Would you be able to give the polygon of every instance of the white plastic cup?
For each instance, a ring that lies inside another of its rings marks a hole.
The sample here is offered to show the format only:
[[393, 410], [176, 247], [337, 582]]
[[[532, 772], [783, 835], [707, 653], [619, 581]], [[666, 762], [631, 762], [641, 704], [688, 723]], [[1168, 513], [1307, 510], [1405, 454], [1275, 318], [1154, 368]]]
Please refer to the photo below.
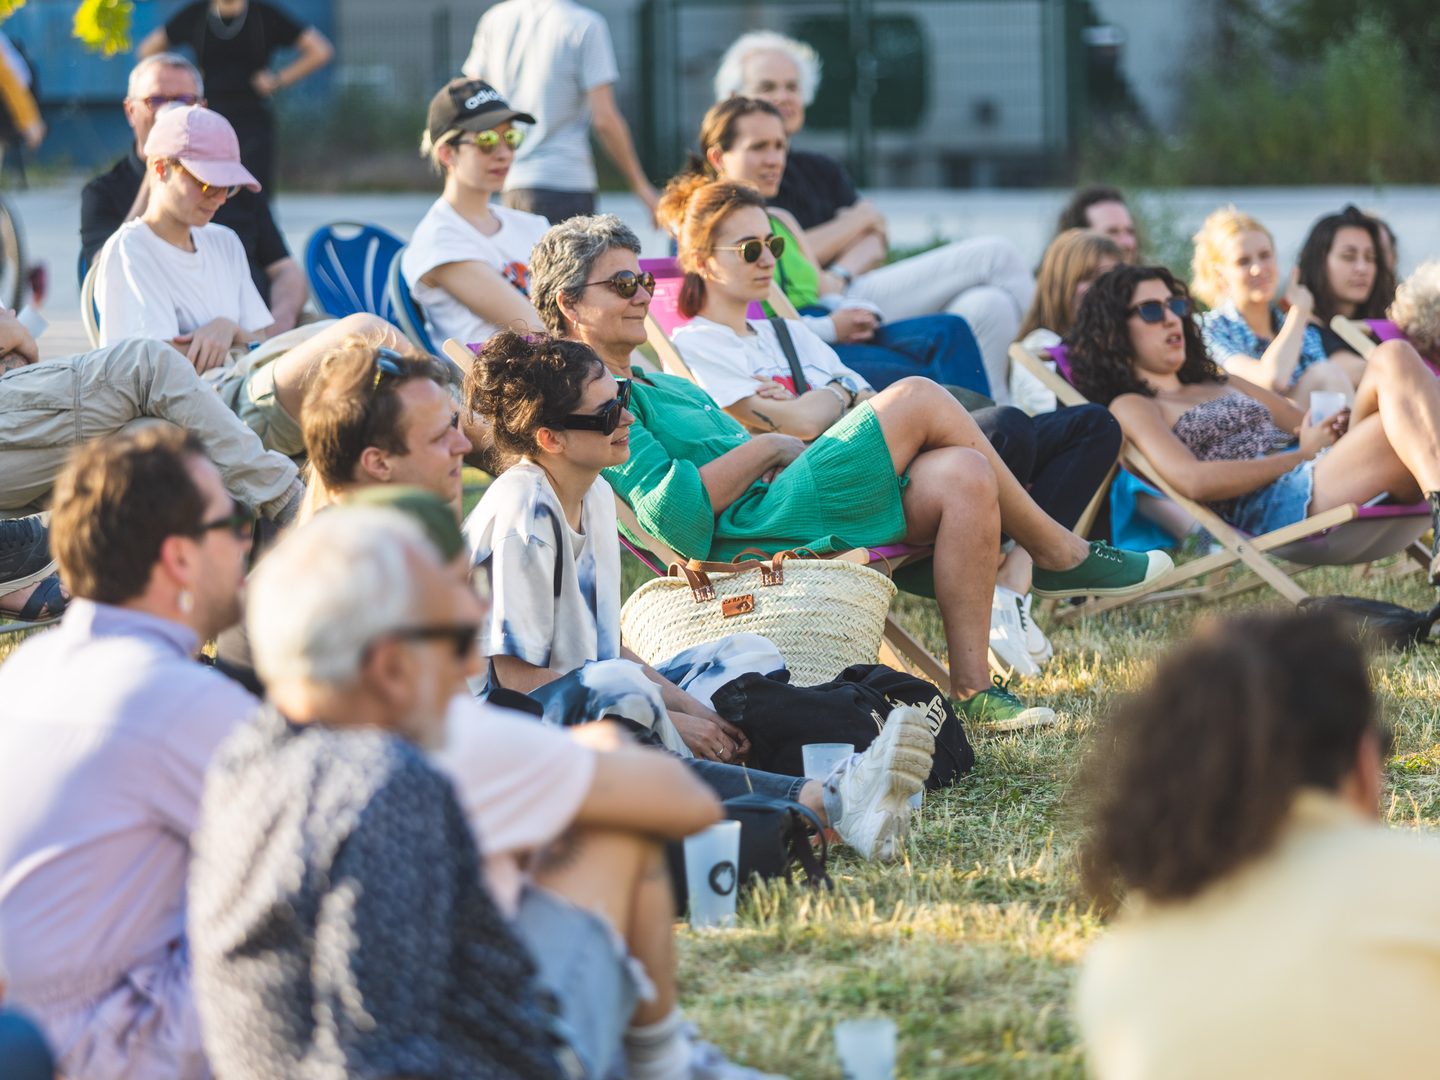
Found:
[[696, 928], [734, 926], [736, 919], [736, 903], [739, 881], [740, 822], [726, 820], [684, 839], [690, 925]]
[[925, 791], [924, 787], [910, 798], [909, 803], [912, 809], [917, 811], [922, 808]]
[[834, 1029], [835, 1044], [845, 1080], [894, 1080], [897, 1052], [896, 1024], [891, 1020], [882, 1017], [838, 1022]]
[[1315, 391], [1310, 396], [1310, 419], [1312, 424], [1319, 424], [1329, 419], [1346, 407], [1347, 399], [1344, 393], [1336, 391]]
[[808, 779], [822, 781], [829, 777], [837, 765], [851, 757], [855, 751], [854, 745], [846, 743], [813, 743], [802, 746], [802, 759], [804, 776]]

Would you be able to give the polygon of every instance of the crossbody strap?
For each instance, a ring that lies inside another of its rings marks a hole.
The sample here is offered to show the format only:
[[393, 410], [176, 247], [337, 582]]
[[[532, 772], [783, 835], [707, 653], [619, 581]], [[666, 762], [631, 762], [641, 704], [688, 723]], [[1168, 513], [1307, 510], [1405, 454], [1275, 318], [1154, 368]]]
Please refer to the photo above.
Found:
[[772, 316], [767, 319], [773, 328], [790, 368], [797, 397], [806, 394], [811, 388], [805, 376], [791, 335], [786, 320], [778, 316]]

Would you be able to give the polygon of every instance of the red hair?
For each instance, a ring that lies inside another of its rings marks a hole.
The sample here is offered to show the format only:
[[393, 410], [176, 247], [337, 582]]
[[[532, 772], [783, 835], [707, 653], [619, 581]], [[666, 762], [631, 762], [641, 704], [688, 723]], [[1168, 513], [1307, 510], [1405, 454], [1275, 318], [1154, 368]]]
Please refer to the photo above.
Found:
[[686, 273], [677, 302], [678, 310], [687, 318], [694, 318], [704, 306], [706, 285], [700, 269], [714, 250], [716, 233], [726, 218], [736, 210], [751, 207], [766, 210], [766, 202], [758, 190], [749, 184], [711, 179], [691, 172], [675, 178], [667, 185], [657, 208], [657, 218], [662, 226], [678, 239], [678, 263]]

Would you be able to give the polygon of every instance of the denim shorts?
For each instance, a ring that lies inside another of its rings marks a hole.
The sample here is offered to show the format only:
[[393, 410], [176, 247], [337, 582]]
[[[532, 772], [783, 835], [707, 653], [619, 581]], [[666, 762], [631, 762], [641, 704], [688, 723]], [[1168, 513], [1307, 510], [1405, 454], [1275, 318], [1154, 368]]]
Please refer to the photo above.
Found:
[[1314, 460], [1301, 463], [1268, 485], [1237, 500], [1226, 517], [1237, 528], [1251, 535], [1260, 535], [1302, 520], [1307, 516], [1313, 490]]

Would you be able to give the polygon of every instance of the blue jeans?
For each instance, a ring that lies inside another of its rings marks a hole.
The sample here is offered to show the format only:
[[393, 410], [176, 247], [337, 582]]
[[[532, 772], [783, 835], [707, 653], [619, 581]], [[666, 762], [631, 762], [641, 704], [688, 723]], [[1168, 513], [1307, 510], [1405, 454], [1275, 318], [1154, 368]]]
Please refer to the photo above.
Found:
[[925, 376], [942, 385], [955, 385], [991, 397], [991, 388], [976, 339], [964, 319], [953, 315], [930, 315], [880, 324], [870, 342], [834, 345], [834, 349], [846, 366], [859, 373], [878, 391], [905, 377]]

